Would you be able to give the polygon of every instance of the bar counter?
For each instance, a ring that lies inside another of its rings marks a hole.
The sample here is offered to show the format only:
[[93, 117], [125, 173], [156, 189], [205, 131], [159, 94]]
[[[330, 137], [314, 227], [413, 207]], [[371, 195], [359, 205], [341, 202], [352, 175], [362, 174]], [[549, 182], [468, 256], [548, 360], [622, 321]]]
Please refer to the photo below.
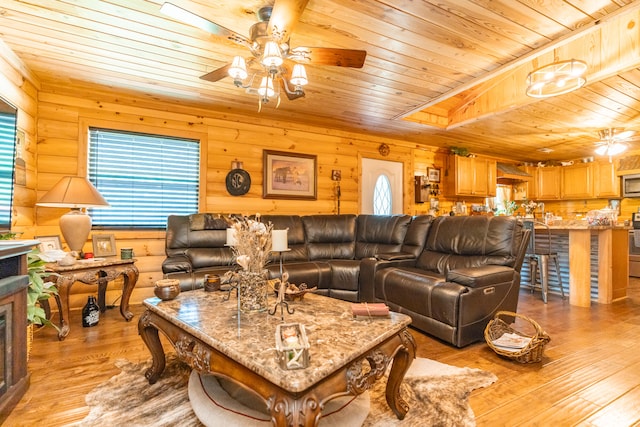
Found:
[[[592, 298], [599, 303], [609, 304], [618, 299], [626, 298], [629, 281], [629, 266], [628, 243], [630, 226], [617, 225], [613, 226], [590, 226], [584, 221], [575, 220], [571, 221], [554, 221], [549, 226], [552, 236], [552, 244], [559, 256], [561, 267], [561, 275], [565, 286], [569, 284], [569, 304], [588, 308], [591, 304]], [[536, 234], [544, 231], [544, 227], [536, 227]], [[563, 262], [568, 268], [564, 272], [562, 266]]]

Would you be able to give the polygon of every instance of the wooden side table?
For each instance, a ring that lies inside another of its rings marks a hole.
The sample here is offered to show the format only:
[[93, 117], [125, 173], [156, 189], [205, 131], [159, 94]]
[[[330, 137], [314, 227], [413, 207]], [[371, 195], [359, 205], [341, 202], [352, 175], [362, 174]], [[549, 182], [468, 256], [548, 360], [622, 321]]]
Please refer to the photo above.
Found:
[[60, 330], [58, 334], [59, 340], [64, 340], [70, 331], [69, 318], [69, 301], [70, 289], [75, 282], [98, 285], [98, 302], [101, 312], [106, 311], [105, 296], [108, 282], [112, 281], [122, 275], [124, 283], [120, 307], [121, 315], [128, 321], [132, 320], [133, 314], [129, 309], [129, 300], [138, 278], [139, 273], [135, 265], [135, 259], [106, 258], [98, 261], [81, 260], [70, 266], [61, 266], [56, 263], [47, 263], [46, 270], [57, 274], [55, 284], [58, 289], [59, 295], [56, 299], [59, 308], [60, 318]]

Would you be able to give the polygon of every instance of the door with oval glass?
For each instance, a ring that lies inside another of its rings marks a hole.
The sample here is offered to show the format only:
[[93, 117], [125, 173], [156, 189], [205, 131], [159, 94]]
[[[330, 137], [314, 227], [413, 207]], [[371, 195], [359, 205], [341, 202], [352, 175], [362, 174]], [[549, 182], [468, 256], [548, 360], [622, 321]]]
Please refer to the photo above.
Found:
[[361, 158], [362, 181], [361, 190], [361, 214], [378, 214], [382, 215], [403, 214], [403, 163], [399, 162], [366, 158]]

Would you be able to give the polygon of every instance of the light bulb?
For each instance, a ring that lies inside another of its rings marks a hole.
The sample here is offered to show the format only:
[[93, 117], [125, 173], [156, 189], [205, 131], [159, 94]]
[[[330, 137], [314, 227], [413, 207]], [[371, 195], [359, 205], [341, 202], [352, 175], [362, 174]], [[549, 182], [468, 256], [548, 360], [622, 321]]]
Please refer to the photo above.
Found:
[[282, 65], [283, 61], [280, 50], [278, 44], [272, 41], [269, 41], [265, 44], [263, 57], [261, 62], [264, 66], [269, 67], [276, 67]]
[[258, 92], [260, 96], [264, 97], [266, 96], [267, 98], [272, 97], [275, 93], [273, 85], [273, 79], [270, 77], [266, 77], [266, 76], [262, 78], [260, 85], [258, 89]]
[[308, 81], [305, 68], [302, 64], [295, 64], [293, 68], [292, 75], [290, 81], [293, 85], [300, 86], [307, 85]]
[[232, 64], [228, 71], [229, 76], [236, 80], [243, 80], [247, 78], [246, 64], [244, 58], [240, 56], [235, 56], [233, 60]]

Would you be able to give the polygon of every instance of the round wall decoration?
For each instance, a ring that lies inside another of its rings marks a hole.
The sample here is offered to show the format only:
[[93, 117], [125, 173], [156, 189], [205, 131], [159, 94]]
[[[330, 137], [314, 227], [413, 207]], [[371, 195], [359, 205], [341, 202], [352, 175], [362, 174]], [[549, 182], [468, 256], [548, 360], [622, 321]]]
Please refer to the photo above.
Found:
[[226, 187], [230, 195], [237, 196], [246, 194], [249, 190], [251, 185], [251, 179], [249, 173], [242, 169], [233, 169], [227, 174], [226, 179]]
[[390, 148], [388, 144], [387, 144], [384, 143], [379, 146], [379, 152], [381, 155], [386, 157], [387, 156], [390, 154]]

